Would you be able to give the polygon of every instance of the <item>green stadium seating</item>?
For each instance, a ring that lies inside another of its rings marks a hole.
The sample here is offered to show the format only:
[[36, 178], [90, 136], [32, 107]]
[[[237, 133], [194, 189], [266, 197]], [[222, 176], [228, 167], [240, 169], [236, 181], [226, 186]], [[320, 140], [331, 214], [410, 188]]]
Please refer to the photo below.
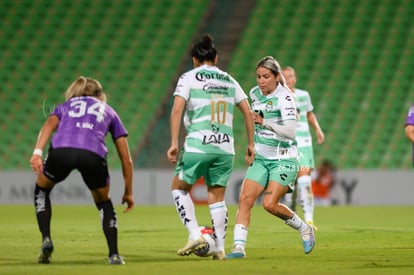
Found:
[[[398, 169], [411, 167], [411, 147], [405, 138], [404, 129], [405, 117], [409, 107], [413, 103], [414, 93], [412, 86], [413, 68], [409, 61], [413, 52], [414, 38], [413, 23], [410, 19], [414, 9], [414, 2], [406, 0], [340, 1], [295, 1], [283, 0], [275, 2], [258, 0], [237, 50], [234, 54], [228, 70], [239, 77], [240, 84], [247, 90], [255, 84], [252, 72], [256, 61], [266, 55], [274, 55], [283, 66], [289, 65], [295, 67], [298, 75], [298, 86], [310, 91], [316, 114], [326, 135], [326, 142], [322, 145], [313, 145], [317, 163], [326, 158], [331, 159], [340, 169]], [[242, 168], [245, 139], [241, 138], [236, 144], [237, 151], [236, 166]], [[243, 137], [242, 124], [239, 120], [236, 131], [239, 137]]]
[[[1, 151], [3, 157], [0, 163], [0, 169], [29, 169], [28, 163], [38, 132], [46, 117], [53, 107], [64, 100], [63, 93], [72, 81], [81, 75], [93, 77], [101, 81], [108, 96], [109, 102], [119, 113], [129, 131], [129, 139], [131, 150], [136, 152], [150, 128], [161, 103], [169, 92], [171, 84], [176, 80], [177, 70], [183, 57], [187, 54], [187, 46], [191, 39], [208, 4], [208, 0], [150, 1], [107, 1], [103, 0], [59, 1], [0, 1], [1, 26], [0, 37], [0, 79], [4, 82], [1, 97], [3, 134], [1, 138]], [[110, 168], [120, 167], [113, 145], [108, 139]]]
[[[0, 170], [28, 169], [28, 162], [38, 132], [47, 115], [55, 105], [63, 101], [63, 94], [69, 84], [81, 74], [99, 79], [108, 95], [109, 103], [118, 111], [130, 133], [130, 146], [135, 158], [141, 153], [140, 149], [151, 132], [167, 128], [169, 110], [162, 109], [169, 97], [192, 38], [203, 20], [209, 1], [205, 0], [117, 1], [93, 0], [68, 1], [24, 0], [20, 1], [0, 1], [0, 79], [4, 85], [0, 95], [1, 122]], [[265, 55], [272, 55], [284, 66], [294, 66], [298, 75], [298, 86], [310, 91], [316, 114], [326, 135], [326, 142], [322, 145], [314, 145], [316, 163], [326, 158], [331, 159], [340, 169], [411, 169], [411, 147], [404, 134], [404, 122], [408, 109], [414, 102], [414, 69], [412, 65], [414, 38], [414, 1], [406, 0], [314, 0], [280, 1], [257, 0], [228, 68], [223, 68], [234, 76], [246, 91], [256, 85], [254, 69], [257, 61]], [[235, 119], [236, 153], [235, 168], [244, 168], [244, 154], [246, 142], [241, 114], [236, 112]], [[164, 136], [155, 142], [161, 146], [154, 151], [142, 151], [142, 158], [151, 159], [148, 165], [154, 167], [165, 158], [166, 141]], [[110, 168], [120, 168], [115, 150], [108, 139]], [[227, 35], [219, 32], [217, 36]]]

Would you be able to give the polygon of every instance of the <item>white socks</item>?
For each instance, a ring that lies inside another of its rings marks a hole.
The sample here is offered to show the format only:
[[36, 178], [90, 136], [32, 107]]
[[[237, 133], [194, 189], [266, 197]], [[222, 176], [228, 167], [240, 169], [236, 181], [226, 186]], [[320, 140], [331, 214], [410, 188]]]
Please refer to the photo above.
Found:
[[299, 231], [301, 235], [307, 233], [307, 232], [309, 229], [309, 225], [308, 225], [304, 222], [300, 218], [295, 212], [294, 215], [291, 219], [286, 220], [285, 223], [289, 226]]
[[195, 210], [193, 202], [188, 192], [181, 190], [175, 189], [177, 190], [172, 190], [172, 194], [177, 211], [178, 214], [183, 224], [187, 229], [190, 234], [190, 239], [195, 240], [199, 239], [201, 237], [201, 233], [199, 227], [195, 214]]
[[[281, 202], [287, 206], [289, 208], [294, 211], [294, 208], [295, 204], [293, 200], [294, 198], [293, 194], [295, 193], [291, 192], [290, 193], [286, 193], [282, 198], [282, 201]], [[296, 196], [295, 197], [296, 199]]]
[[248, 232], [248, 228], [241, 224], [236, 224], [234, 228], [234, 247], [236, 248], [240, 248], [244, 251], [245, 246], [246, 244]]
[[[241, 224], [236, 224], [234, 228], [234, 248], [239, 248], [243, 250], [244, 252], [247, 239], [248, 232], [248, 228]], [[291, 227], [297, 230], [298, 230], [301, 235], [309, 233], [308, 232], [310, 227], [302, 220], [295, 213], [293, 217], [292, 218], [285, 221], [286, 224]]]
[[314, 210], [314, 199], [313, 194], [311, 188], [311, 176], [307, 175], [303, 175], [305, 176], [300, 176], [297, 180], [297, 195], [298, 195], [303, 212], [305, 221], [308, 222], [313, 222]]
[[209, 205], [211, 218], [215, 236], [216, 238], [216, 250], [219, 251], [224, 251], [225, 246], [226, 230], [227, 230], [228, 218], [227, 208], [225, 202], [226, 201], [223, 201], [212, 204]]

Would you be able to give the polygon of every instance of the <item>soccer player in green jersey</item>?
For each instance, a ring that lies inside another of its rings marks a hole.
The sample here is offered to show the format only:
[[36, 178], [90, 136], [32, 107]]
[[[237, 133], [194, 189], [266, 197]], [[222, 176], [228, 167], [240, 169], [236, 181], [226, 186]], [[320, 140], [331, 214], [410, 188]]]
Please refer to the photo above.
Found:
[[266, 56], [257, 63], [256, 70], [256, 78], [258, 85], [250, 90], [250, 96], [252, 103], [252, 116], [255, 123], [255, 146], [256, 156], [254, 162], [248, 169], [246, 173], [239, 199], [239, 203], [234, 230], [234, 246], [231, 253], [227, 254], [226, 258], [230, 259], [246, 257], [245, 249], [251, 216], [251, 210], [257, 198], [263, 193], [263, 199], [262, 203], [265, 210], [284, 221], [288, 225], [299, 232], [305, 253], [310, 253], [314, 247], [315, 243], [313, 228], [306, 223], [285, 205], [279, 202], [284, 195], [291, 190], [295, 181], [299, 165], [295, 137], [296, 137], [297, 109], [294, 96], [286, 85], [278, 62], [272, 56]]
[[[300, 164], [297, 178], [295, 191], [303, 211], [305, 221], [316, 229], [317, 229], [314, 223], [314, 198], [311, 186], [311, 171], [315, 169], [314, 158], [312, 143], [312, 138], [309, 125], [315, 130], [318, 145], [319, 144], [323, 143], [325, 138], [323, 132], [313, 111], [313, 107], [309, 93], [306, 91], [295, 87], [297, 80], [295, 70], [291, 67], [285, 67], [282, 72], [287, 85], [296, 97], [297, 106], [299, 110], [299, 118], [296, 129], [296, 137], [299, 153], [299, 162]], [[295, 204], [290, 193], [285, 196], [285, 201], [293, 210]]]
[[[202, 40], [194, 45], [191, 52], [194, 68], [182, 75], [178, 81], [174, 94], [174, 101], [170, 118], [171, 136], [171, 145], [167, 152], [168, 160], [172, 163], [176, 163], [176, 172], [171, 188], [174, 201], [179, 217], [190, 234], [189, 239], [185, 246], [177, 251], [178, 255], [184, 256], [206, 246], [206, 242], [199, 229], [194, 209], [194, 205], [189, 193], [193, 185], [200, 177], [204, 177], [208, 192], [208, 201], [216, 245], [216, 251], [212, 258], [216, 260], [222, 260], [225, 256], [224, 248], [227, 224], [227, 208], [224, 200], [225, 190], [232, 172], [234, 160], [233, 114], [237, 106], [243, 113], [248, 142], [245, 158], [248, 165], [252, 164], [254, 157], [254, 125], [250, 112], [250, 106], [246, 95], [236, 80], [227, 73], [216, 67], [218, 59], [217, 51], [209, 35], [204, 35]], [[179, 131], [183, 113], [183, 119], [187, 133], [181, 155], [178, 146]]]

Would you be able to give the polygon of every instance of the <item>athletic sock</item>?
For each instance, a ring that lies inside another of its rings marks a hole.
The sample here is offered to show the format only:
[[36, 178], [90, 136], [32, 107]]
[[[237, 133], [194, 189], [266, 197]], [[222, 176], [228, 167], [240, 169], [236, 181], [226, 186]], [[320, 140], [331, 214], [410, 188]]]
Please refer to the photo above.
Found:
[[212, 204], [209, 205], [211, 218], [214, 231], [214, 236], [216, 240], [216, 250], [219, 251], [224, 251], [225, 242], [228, 220], [228, 215], [227, 208], [225, 202], [226, 201], [223, 201]]
[[109, 257], [115, 254], [118, 254], [117, 233], [117, 217], [111, 200], [108, 201], [96, 203], [96, 207], [98, 208], [100, 216], [102, 228], [106, 239], [109, 250]]
[[309, 222], [313, 222], [314, 214], [314, 200], [313, 193], [311, 189], [311, 178], [309, 175], [305, 175], [300, 177], [297, 179], [297, 190], [300, 201], [304, 215], [304, 217], [305, 221]]
[[298, 230], [301, 235], [307, 233], [309, 229], [309, 226], [295, 213], [294, 212], [294, 216], [291, 218], [285, 221], [286, 224], [291, 227], [297, 230]]
[[247, 239], [248, 232], [248, 228], [241, 224], [236, 224], [234, 228], [234, 248], [239, 248], [243, 250], [244, 251]]
[[294, 192], [289, 192], [291, 193], [287, 193], [283, 196], [282, 203], [284, 204], [293, 211], [295, 211], [295, 207], [294, 198], [296, 198], [296, 196], [294, 196]]
[[34, 202], [37, 220], [39, 229], [42, 235], [42, 241], [47, 237], [51, 238], [50, 230], [50, 226], [52, 211], [50, 199], [50, 195], [51, 189], [41, 188], [36, 182], [34, 193]]
[[195, 214], [195, 210], [193, 202], [188, 192], [181, 190], [176, 189], [172, 190], [172, 194], [175, 204], [177, 212], [183, 224], [187, 229], [190, 234], [190, 239], [195, 240], [199, 239], [201, 237], [201, 233], [199, 227]]

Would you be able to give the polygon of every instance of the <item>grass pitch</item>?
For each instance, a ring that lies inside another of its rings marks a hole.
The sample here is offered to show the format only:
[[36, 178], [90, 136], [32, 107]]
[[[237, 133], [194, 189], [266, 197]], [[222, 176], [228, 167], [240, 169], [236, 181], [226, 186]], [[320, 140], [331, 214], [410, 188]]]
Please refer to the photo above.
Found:
[[[1, 218], [0, 223], [0, 274], [171, 274], [350, 274], [414, 274], [414, 206], [375, 207], [345, 206], [315, 209], [316, 225], [320, 228], [316, 233], [317, 245], [310, 255], [304, 255], [298, 233], [276, 218], [267, 213], [258, 204], [253, 209], [246, 250], [248, 258], [222, 261], [213, 261], [209, 258], [200, 258], [194, 255], [183, 257], [176, 255], [176, 250], [185, 244], [188, 235], [181, 223], [173, 206], [138, 206], [130, 213], [122, 213], [122, 206], [117, 206], [119, 233], [119, 249], [126, 261], [125, 266], [111, 266], [107, 264], [107, 247], [100, 225], [99, 216], [95, 206], [91, 205], [73, 206], [53, 205], [52, 236], [55, 247], [51, 265], [41, 265], [37, 263], [41, 240], [32, 205], [0, 205]], [[226, 246], [227, 252], [231, 249], [236, 206], [229, 206], [229, 225]], [[196, 210], [200, 225], [210, 225], [210, 220], [207, 206], [197, 206]]]

